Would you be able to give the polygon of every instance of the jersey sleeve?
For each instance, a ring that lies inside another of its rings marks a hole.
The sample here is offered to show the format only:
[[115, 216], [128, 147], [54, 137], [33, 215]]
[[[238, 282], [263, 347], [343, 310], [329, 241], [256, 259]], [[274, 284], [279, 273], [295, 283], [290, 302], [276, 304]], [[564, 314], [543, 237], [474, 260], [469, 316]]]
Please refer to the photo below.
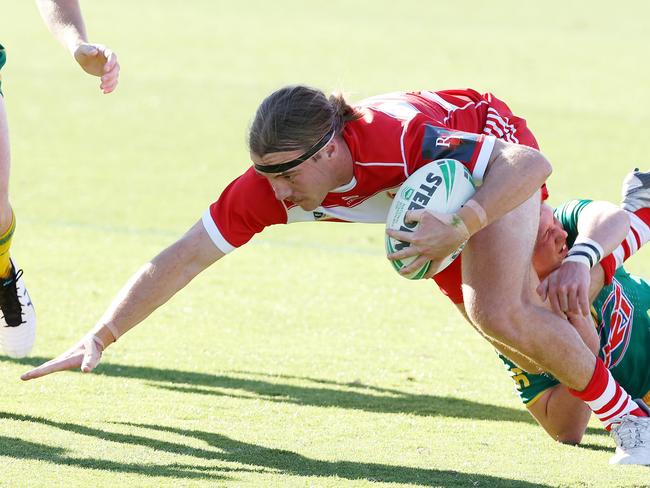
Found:
[[515, 389], [522, 402], [527, 406], [531, 406], [545, 391], [555, 386], [560, 383], [554, 377], [544, 374], [531, 374], [524, 371], [513, 363], [503, 355], [499, 354], [500, 359], [502, 360], [507, 371], [515, 383]]
[[215, 245], [224, 253], [228, 253], [246, 243], [255, 235], [270, 225], [287, 223], [287, 214], [286, 207], [279, 201], [275, 197], [269, 183], [251, 168], [248, 171], [228, 185], [216, 202], [210, 205], [203, 215], [202, 220], [204, 227]]
[[481, 185], [496, 140], [494, 136], [464, 132], [443, 127], [432, 119], [423, 116], [419, 116], [411, 120], [405, 131], [403, 141], [406, 164], [410, 174], [423, 165], [432, 161], [446, 158], [458, 160], [469, 169], [476, 185]]
[[578, 223], [580, 214], [593, 200], [580, 199], [582, 200], [571, 200], [554, 209], [554, 215], [559, 221], [568, 235], [567, 238], [567, 247], [572, 247], [578, 235]]

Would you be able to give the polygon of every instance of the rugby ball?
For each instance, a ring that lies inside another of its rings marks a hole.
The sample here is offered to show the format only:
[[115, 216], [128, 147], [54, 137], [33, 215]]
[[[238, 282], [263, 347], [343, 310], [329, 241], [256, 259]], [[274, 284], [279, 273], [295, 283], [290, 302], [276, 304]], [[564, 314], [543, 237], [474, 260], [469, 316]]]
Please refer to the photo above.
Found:
[[[404, 219], [407, 212], [411, 210], [425, 209], [443, 213], [454, 213], [475, 194], [476, 188], [469, 170], [461, 163], [452, 159], [443, 159], [426, 164], [409, 176], [399, 189], [389, 209], [386, 228], [409, 232], [416, 232], [419, 223], [405, 223]], [[408, 247], [409, 243], [398, 240], [386, 235], [385, 244], [387, 253], [392, 253]], [[423, 278], [430, 268], [430, 260], [421, 267], [408, 275], [401, 275], [408, 279], [414, 280]], [[459, 248], [444, 259], [436, 271], [438, 273], [447, 267], [463, 250], [465, 242]], [[390, 261], [397, 272], [414, 261], [418, 257], [412, 257], [399, 260]]]

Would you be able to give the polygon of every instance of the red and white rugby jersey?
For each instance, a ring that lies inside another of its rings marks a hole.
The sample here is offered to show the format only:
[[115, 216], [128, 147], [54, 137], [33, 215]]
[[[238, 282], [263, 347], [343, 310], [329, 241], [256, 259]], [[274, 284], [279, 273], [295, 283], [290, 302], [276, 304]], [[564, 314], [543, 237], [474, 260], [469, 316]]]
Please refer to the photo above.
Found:
[[[390, 94], [369, 98], [357, 104], [364, 114], [361, 119], [347, 123], [343, 132], [343, 137], [350, 149], [353, 160], [353, 178], [349, 183], [330, 192], [319, 207], [312, 211], [306, 211], [291, 202], [277, 200], [269, 182], [251, 168], [230, 184], [204, 214], [202, 220], [206, 230], [217, 247], [226, 254], [249, 241], [254, 235], [270, 225], [309, 221], [324, 221], [384, 223], [394, 194], [407, 177], [424, 164], [441, 158], [452, 158], [460, 161], [470, 170], [477, 184], [481, 183], [496, 137], [518, 143], [517, 132], [526, 122], [513, 116], [507, 106], [489, 94], [482, 95], [472, 89], [432, 92], [428, 91]], [[502, 116], [493, 101], [503, 105], [506, 116]]]

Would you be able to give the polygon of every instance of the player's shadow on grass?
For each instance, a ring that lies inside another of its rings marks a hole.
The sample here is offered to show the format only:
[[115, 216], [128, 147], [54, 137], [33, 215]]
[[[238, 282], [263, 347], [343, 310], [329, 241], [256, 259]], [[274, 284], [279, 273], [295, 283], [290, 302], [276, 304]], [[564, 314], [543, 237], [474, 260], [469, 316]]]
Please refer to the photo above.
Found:
[[[292, 376], [270, 376], [268, 381], [263, 379], [264, 374], [249, 372], [234, 372], [230, 375], [215, 375], [188, 371], [102, 363], [94, 374], [112, 377], [131, 378], [144, 380], [154, 387], [176, 392], [258, 400], [262, 399], [270, 402], [323, 407], [331, 407], [358, 410], [374, 413], [395, 413], [425, 416], [435, 416], [481, 420], [518, 422], [534, 424], [532, 417], [523, 409], [516, 409], [452, 397], [410, 393], [394, 389], [377, 387], [356, 382], [344, 383], [327, 380]], [[39, 365], [47, 358], [35, 357], [15, 360], [1, 355], [0, 359], [27, 365]], [[277, 382], [278, 378], [306, 383], [308, 385], [297, 385], [286, 382]], [[605, 431], [589, 428], [588, 433], [598, 435]]]
[[[125, 463], [93, 458], [81, 458], [67, 455], [67, 449], [27, 441], [17, 438], [0, 435], [1, 454], [3, 457], [26, 460], [52, 463], [58, 466], [66, 466], [87, 469], [127, 473], [146, 476], [154, 476], [171, 478], [207, 479], [225, 481], [233, 478], [206, 472], [201, 466], [186, 465], [177, 463], [165, 465]], [[0, 419], [5, 415], [1, 412]]]
[[167, 441], [131, 433], [116, 433], [67, 422], [60, 422], [27, 415], [0, 412], [0, 419], [34, 423], [119, 444], [134, 445], [153, 449], [157, 451], [214, 462], [237, 463], [246, 467], [231, 469], [225, 466], [212, 466], [174, 463], [169, 465], [125, 463], [89, 458], [68, 457], [66, 449], [29, 442], [15, 438], [0, 436], [0, 444], [3, 448], [3, 456], [18, 459], [34, 460], [81, 468], [131, 473], [152, 476], [183, 478], [205, 478], [219, 480], [234, 479], [217, 473], [249, 472], [281, 474], [308, 477], [334, 477], [351, 480], [364, 480], [387, 483], [405, 483], [422, 486], [471, 486], [475, 485], [520, 488], [545, 488], [547, 485], [480, 474], [373, 463], [362, 463], [347, 461], [328, 461], [313, 459], [291, 451], [270, 448], [236, 440], [220, 434], [198, 430], [187, 430], [173, 427], [134, 423], [118, 423], [137, 429], [169, 433], [204, 442], [207, 448], [197, 448], [187, 444]]

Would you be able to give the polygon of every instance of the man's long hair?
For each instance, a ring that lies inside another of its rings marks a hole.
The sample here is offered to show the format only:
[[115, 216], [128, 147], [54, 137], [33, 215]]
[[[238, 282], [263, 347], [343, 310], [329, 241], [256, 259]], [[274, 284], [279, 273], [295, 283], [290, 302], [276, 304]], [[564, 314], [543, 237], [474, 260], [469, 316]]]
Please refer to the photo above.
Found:
[[322, 91], [303, 85], [282, 87], [270, 95], [260, 104], [250, 128], [248, 142], [250, 151], [259, 156], [275, 152], [299, 150], [306, 150], [315, 144], [332, 129], [338, 136], [347, 121], [359, 119], [363, 115], [347, 103], [342, 94], [338, 93], [333, 94], [328, 98]]

